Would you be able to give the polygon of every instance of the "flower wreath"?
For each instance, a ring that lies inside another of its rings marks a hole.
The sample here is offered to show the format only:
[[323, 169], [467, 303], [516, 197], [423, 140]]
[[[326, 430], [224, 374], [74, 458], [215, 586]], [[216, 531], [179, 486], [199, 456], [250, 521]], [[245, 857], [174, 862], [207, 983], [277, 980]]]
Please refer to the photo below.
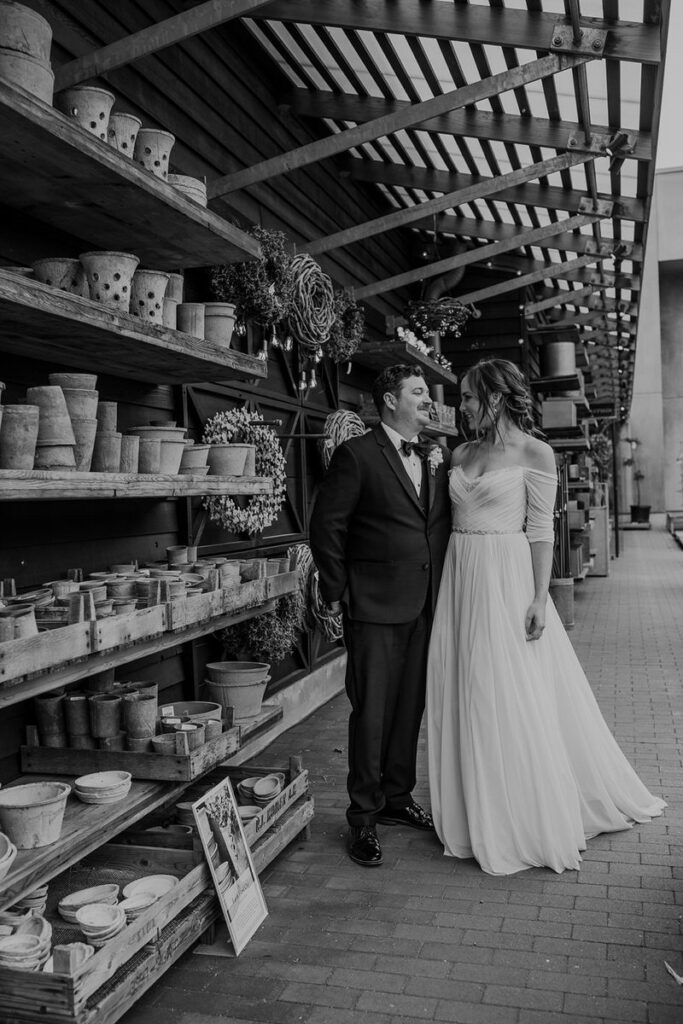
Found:
[[363, 307], [354, 301], [350, 293], [342, 289], [335, 292], [334, 305], [334, 311], [335, 317], [331, 328], [326, 351], [328, 356], [337, 364], [349, 361], [362, 342], [365, 328], [365, 315]]
[[455, 337], [460, 337], [464, 325], [473, 315], [472, 308], [460, 302], [456, 298], [444, 297], [439, 299], [415, 301], [409, 303], [406, 309], [406, 317], [409, 327], [423, 338], [437, 332]]
[[272, 429], [264, 424], [260, 414], [242, 408], [217, 413], [205, 423], [203, 443], [248, 443], [256, 446], [255, 467], [256, 475], [271, 478], [273, 482], [273, 494], [254, 494], [242, 508], [231, 496], [205, 497], [204, 506], [209, 512], [210, 519], [233, 533], [244, 533], [250, 536], [261, 532], [272, 524], [277, 518], [286, 495], [286, 461], [276, 434]]

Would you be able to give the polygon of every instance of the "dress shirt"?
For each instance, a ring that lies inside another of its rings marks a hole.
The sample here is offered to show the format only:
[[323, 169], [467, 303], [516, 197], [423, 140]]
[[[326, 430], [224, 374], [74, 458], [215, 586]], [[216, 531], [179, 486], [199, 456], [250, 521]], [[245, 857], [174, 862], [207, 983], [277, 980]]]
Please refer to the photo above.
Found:
[[422, 483], [422, 459], [414, 452], [407, 456], [401, 449], [401, 441], [408, 440], [415, 442], [419, 440], [419, 436], [416, 433], [411, 439], [404, 438], [395, 430], [382, 421], [382, 426], [392, 444], [393, 444], [416, 490], [416, 493], [419, 495]]

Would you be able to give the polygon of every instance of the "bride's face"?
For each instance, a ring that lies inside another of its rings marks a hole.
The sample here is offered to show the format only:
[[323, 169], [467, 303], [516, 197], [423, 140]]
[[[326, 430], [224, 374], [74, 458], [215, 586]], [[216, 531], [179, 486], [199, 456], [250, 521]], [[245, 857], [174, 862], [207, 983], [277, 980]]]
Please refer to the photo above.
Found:
[[480, 401], [472, 391], [469, 382], [468, 376], [465, 375], [461, 384], [461, 394], [460, 411], [466, 426], [470, 431], [475, 432], [480, 431], [485, 428], [488, 419]]

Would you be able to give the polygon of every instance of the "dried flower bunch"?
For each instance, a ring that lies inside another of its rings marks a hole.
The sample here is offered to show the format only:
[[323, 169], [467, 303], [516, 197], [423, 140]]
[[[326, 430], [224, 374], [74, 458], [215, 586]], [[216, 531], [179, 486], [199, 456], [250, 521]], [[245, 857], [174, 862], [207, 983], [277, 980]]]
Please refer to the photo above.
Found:
[[439, 299], [414, 301], [409, 303], [406, 310], [406, 318], [410, 327], [415, 333], [424, 338], [435, 333], [447, 334], [453, 337], [460, 337], [463, 326], [472, 315], [472, 309], [454, 298], [445, 297]]
[[273, 610], [221, 631], [218, 636], [224, 646], [224, 651], [227, 656], [233, 658], [248, 653], [254, 660], [275, 663], [284, 660], [294, 649], [299, 632], [302, 628], [303, 622], [299, 592], [282, 596], [277, 602]]
[[335, 293], [334, 306], [335, 319], [332, 325], [326, 351], [335, 364], [349, 361], [362, 342], [365, 328], [365, 315], [363, 307], [353, 299], [349, 292], [342, 289]]
[[236, 319], [242, 323], [251, 320], [267, 327], [274, 325], [288, 316], [291, 309], [294, 287], [294, 275], [292, 269], [292, 258], [287, 249], [286, 235], [282, 232], [255, 226], [249, 232], [261, 244], [261, 256], [255, 260], [213, 267], [211, 273], [211, 284], [216, 300], [236, 303]]
[[206, 422], [203, 437], [203, 443], [246, 443], [256, 445], [255, 475], [273, 479], [273, 494], [258, 494], [251, 497], [243, 508], [230, 496], [206, 497], [203, 505], [209, 512], [209, 518], [233, 533], [243, 533], [251, 536], [261, 532], [276, 521], [286, 495], [286, 461], [276, 433], [264, 424], [260, 414], [242, 408], [219, 412]]

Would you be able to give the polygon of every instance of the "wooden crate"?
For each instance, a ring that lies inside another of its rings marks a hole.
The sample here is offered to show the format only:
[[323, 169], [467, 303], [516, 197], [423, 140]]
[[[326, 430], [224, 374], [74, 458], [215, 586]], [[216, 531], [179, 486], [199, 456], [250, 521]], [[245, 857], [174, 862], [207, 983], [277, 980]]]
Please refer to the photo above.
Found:
[[5, 684], [20, 680], [31, 675], [47, 671], [59, 664], [64, 664], [84, 659], [93, 652], [91, 622], [86, 621], [40, 633], [36, 636], [6, 641], [0, 644], [0, 683]]
[[92, 634], [91, 643], [93, 651], [99, 653], [112, 650], [119, 647], [126, 646], [161, 635], [167, 628], [166, 605], [159, 605], [149, 608], [141, 609], [125, 615], [116, 615], [105, 619], [95, 620], [91, 623]]
[[176, 599], [166, 604], [168, 630], [177, 631], [186, 629], [193, 625], [233, 612], [259, 605], [266, 599], [266, 580], [262, 579], [243, 583], [235, 587], [222, 589], [196, 597]]

